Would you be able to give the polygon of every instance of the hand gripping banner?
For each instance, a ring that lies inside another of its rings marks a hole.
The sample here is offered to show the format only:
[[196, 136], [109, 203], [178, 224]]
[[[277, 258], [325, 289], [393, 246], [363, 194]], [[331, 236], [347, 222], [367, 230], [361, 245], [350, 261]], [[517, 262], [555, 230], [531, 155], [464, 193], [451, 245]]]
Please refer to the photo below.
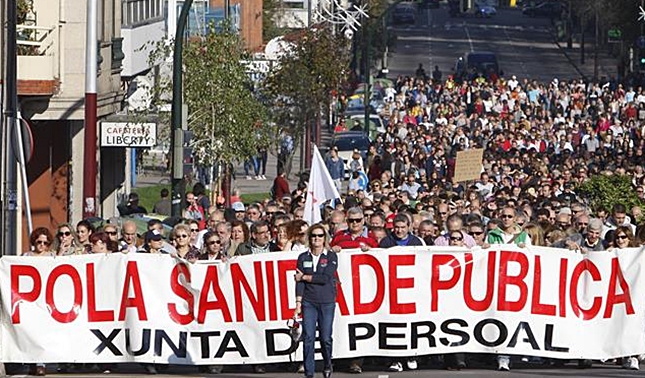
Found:
[[[645, 353], [645, 314], [642, 248], [581, 254], [565, 250], [533, 247], [526, 249], [505, 245], [486, 250], [468, 250], [445, 247], [396, 248], [366, 252], [344, 251], [338, 254], [338, 292], [334, 334], [334, 358], [365, 356], [410, 356], [462, 352], [525, 355], [569, 359], [604, 359]], [[302, 358], [301, 345], [294, 345], [286, 323], [295, 310], [294, 276], [297, 253], [272, 253], [234, 258], [226, 262], [190, 264], [166, 255], [130, 254], [92, 255], [57, 257], [5, 257], [0, 260], [2, 315], [1, 355], [4, 362], [127, 362], [187, 364], [234, 364], [282, 362]]]

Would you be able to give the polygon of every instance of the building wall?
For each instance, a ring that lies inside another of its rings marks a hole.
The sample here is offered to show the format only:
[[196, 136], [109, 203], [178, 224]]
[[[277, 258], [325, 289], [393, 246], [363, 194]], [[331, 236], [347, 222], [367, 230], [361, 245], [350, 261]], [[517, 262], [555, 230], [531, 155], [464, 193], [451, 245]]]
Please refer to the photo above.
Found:
[[[240, 33], [245, 43], [247, 49], [252, 51], [263, 45], [262, 33], [263, 23], [263, 13], [262, 0], [230, 0], [230, 5], [235, 5], [240, 4], [241, 10], [241, 28]], [[224, 8], [224, 0], [210, 0], [210, 8]]]

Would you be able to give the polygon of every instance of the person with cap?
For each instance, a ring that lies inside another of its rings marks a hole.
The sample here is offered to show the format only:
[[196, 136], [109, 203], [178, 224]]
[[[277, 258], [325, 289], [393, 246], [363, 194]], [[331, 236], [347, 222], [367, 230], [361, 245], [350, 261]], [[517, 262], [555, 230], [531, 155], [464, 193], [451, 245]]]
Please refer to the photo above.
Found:
[[163, 249], [163, 236], [158, 230], [154, 229], [153, 230], [147, 231], [144, 235], [144, 243], [141, 247], [138, 252], [143, 253], [152, 253], [156, 254], [161, 253], [169, 253]]
[[232, 203], [231, 208], [234, 210], [236, 219], [240, 221], [244, 221], [246, 210], [245, 205], [241, 202], [236, 202]]

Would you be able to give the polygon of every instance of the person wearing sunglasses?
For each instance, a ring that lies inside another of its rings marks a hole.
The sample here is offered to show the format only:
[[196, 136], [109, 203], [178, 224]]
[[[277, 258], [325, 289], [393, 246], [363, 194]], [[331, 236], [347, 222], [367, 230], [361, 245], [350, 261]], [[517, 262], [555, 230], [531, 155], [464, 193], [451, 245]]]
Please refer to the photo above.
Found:
[[190, 244], [190, 226], [183, 224], [177, 224], [173, 229], [173, 234], [174, 244], [176, 251], [177, 256], [190, 262], [196, 261], [199, 255], [199, 250]]
[[323, 225], [319, 223], [310, 227], [307, 232], [307, 238], [309, 242], [309, 250], [301, 253], [298, 257], [296, 273], [294, 277], [296, 284], [296, 307], [292, 318], [297, 319], [302, 313], [302, 329], [304, 373], [306, 378], [313, 378], [315, 371], [315, 353], [316, 332], [318, 328], [318, 337], [320, 342], [323, 361], [323, 378], [330, 378], [332, 374], [332, 337], [333, 323], [336, 307], [337, 284], [336, 275], [338, 264], [337, 254], [328, 249], [328, 235]]
[[477, 245], [483, 248], [487, 248], [490, 246], [485, 242], [486, 235], [485, 228], [483, 224], [479, 222], [475, 222], [468, 225], [468, 235], [472, 237], [475, 241]]
[[630, 226], [618, 226], [615, 230], [615, 244], [616, 248], [627, 248], [636, 247], [634, 235]]
[[[521, 248], [532, 245], [530, 237], [516, 222], [516, 212], [515, 208], [508, 206], [504, 206], [500, 212], [501, 224], [497, 227], [489, 231], [486, 239], [488, 244], [516, 244]], [[498, 370], [503, 371], [510, 371], [511, 360], [509, 355], [497, 355]]]
[[207, 232], [204, 236], [202, 251], [199, 257], [199, 260], [203, 260], [212, 261], [217, 260], [226, 261], [228, 258], [224, 252], [223, 253], [222, 242], [216, 232]]
[[23, 256], [36, 256], [40, 257], [51, 256], [55, 256], [55, 253], [51, 250], [51, 246], [53, 241], [53, 237], [51, 233], [47, 228], [43, 227], [38, 227], [31, 232], [30, 238], [31, 250], [27, 252], [23, 253]]
[[375, 238], [365, 225], [363, 210], [359, 207], [352, 207], [347, 212], [346, 220], [348, 229], [337, 232], [331, 243], [333, 252], [338, 252], [343, 249], [359, 249], [366, 251], [372, 248], [377, 248], [378, 244]]
[[59, 226], [57, 230], [56, 235], [52, 249], [55, 252], [57, 256], [63, 256], [80, 254], [84, 254], [85, 250], [79, 242], [73, 227], [70, 223], [64, 223]]
[[117, 227], [113, 224], [106, 224], [103, 228], [103, 232], [104, 232], [109, 236], [110, 240], [115, 241], [113, 242], [118, 242], [119, 237], [118, 239], [119, 232]]

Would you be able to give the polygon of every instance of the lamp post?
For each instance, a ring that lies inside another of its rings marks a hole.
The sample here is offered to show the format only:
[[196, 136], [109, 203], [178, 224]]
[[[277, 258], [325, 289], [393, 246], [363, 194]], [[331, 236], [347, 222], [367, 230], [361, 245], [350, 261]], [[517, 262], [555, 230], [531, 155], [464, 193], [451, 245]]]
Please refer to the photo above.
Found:
[[185, 0], [177, 23], [177, 27], [175, 37], [173, 55], [173, 76], [172, 95], [171, 118], [171, 125], [172, 131], [171, 136], [172, 159], [171, 173], [172, 179], [171, 216], [176, 217], [181, 216], [182, 202], [184, 197], [185, 187], [185, 183], [183, 175], [183, 140], [182, 117], [182, 66], [183, 40], [190, 8], [192, 4], [193, 0]]
[[17, 110], [18, 106], [17, 85], [17, 4], [16, 0], [9, 0], [7, 4], [6, 19], [6, 74], [5, 79], [6, 87], [6, 97], [4, 130], [3, 137], [4, 167], [3, 216], [2, 221], [3, 255], [17, 255], [17, 227], [18, 223], [17, 200], [17, 171], [16, 162], [12, 153], [13, 144], [11, 136], [17, 125]]

